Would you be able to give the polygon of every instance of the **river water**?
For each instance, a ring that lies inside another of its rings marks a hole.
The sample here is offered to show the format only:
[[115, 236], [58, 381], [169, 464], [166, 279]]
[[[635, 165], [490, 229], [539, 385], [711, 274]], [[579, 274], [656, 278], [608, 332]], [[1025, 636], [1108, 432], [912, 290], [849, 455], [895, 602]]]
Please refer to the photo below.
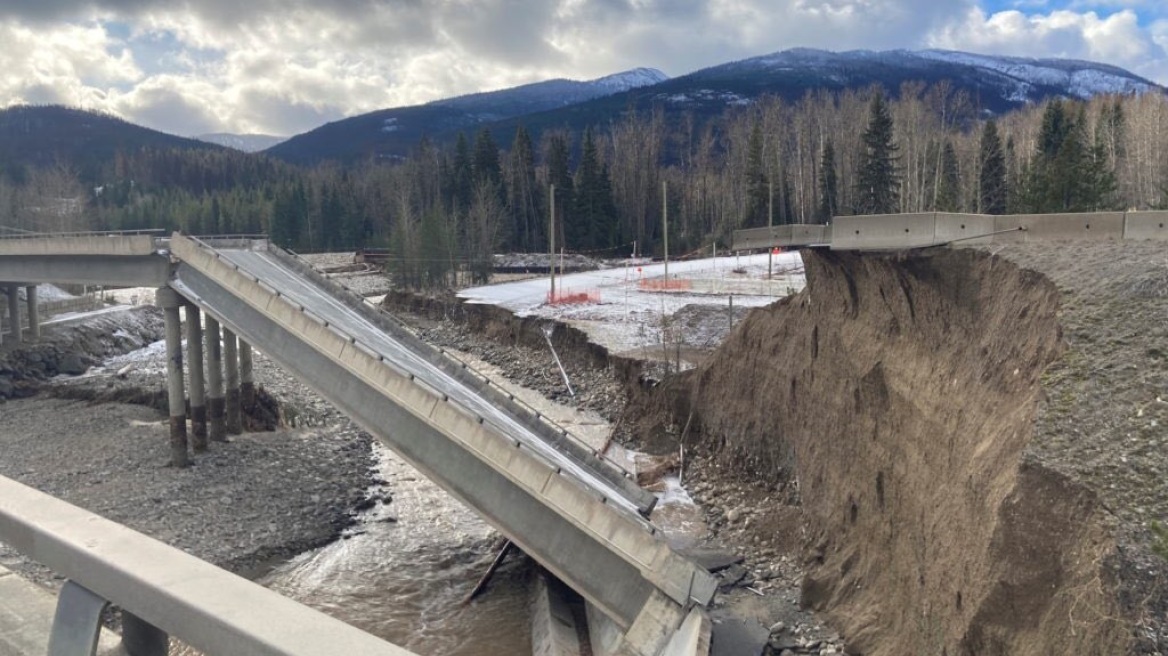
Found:
[[492, 580], [486, 592], [467, 605], [464, 600], [495, 557], [498, 535], [479, 517], [391, 453], [379, 448], [381, 476], [391, 485], [392, 502], [369, 509], [343, 539], [297, 557], [274, 570], [261, 581], [264, 585], [419, 654], [479, 655], [486, 654], [531, 654], [528, 562], [514, 552]]

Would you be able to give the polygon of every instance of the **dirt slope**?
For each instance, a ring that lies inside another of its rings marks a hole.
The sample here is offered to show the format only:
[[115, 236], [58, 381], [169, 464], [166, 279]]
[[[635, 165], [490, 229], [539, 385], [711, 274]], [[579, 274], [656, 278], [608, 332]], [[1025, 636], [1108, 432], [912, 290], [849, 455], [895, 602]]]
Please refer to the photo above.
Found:
[[806, 252], [808, 290], [747, 317], [715, 356], [691, 375], [689, 404], [706, 445], [722, 462], [763, 481], [790, 481], [803, 504], [805, 573], [803, 602], [827, 613], [847, 639], [849, 652], [867, 654], [1108, 654], [1165, 650], [1164, 560], [1151, 555], [1150, 519], [1164, 520], [1168, 506], [1164, 421], [1153, 390], [1165, 396], [1163, 324], [1168, 320], [1168, 247], [1149, 244], [1117, 245], [1016, 247], [995, 253], [942, 250], [906, 255]]

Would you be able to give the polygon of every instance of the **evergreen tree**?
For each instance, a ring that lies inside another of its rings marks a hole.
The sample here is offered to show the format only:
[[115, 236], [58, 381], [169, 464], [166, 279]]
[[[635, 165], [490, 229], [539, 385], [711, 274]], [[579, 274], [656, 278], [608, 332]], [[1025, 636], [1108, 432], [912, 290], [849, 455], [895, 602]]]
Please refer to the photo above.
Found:
[[207, 223], [203, 228], [206, 234], [213, 235], [226, 233], [221, 223], [222, 216], [221, 209], [218, 197], [216, 196], [211, 199], [210, 211]]
[[557, 132], [550, 135], [547, 144], [547, 152], [545, 156], [548, 168], [548, 182], [555, 185], [555, 197], [556, 239], [557, 244], [563, 246], [568, 223], [571, 219], [566, 215], [574, 205], [573, 181], [569, 166], [569, 145], [566, 135]]
[[507, 196], [507, 205], [514, 222], [513, 242], [504, 246], [525, 251], [539, 250], [546, 242], [546, 236], [536, 202], [537, 191], [533, 148], [530, 136], [522, 124], [517, 129], [510, 153]]
[[469, 145], [464, 133], [460, 132], [456, 143], [454, 157], [449, 169], [449, 175], [447, 201], [448, 212], [455, 213], [466, 210], [470, 205], [473, 187], [473, 162]]
[[819, 200], [816, 215], [817, 220], [821, 223], [829, 223], [838, 213], [838, 179], [836, 169], [834, 147], [831, 140], [827, 140], [824, 144], [820, 165], [818, 178], [819, 194]]
[[612, 199], [611, 186], [606, 170], [602, 167], [591, 129], [586, 129], [583, 139], [581, 158], [574, 184], [574, 211], [565, 220], [566, 247], [576, 250], [589, 250], [613, 246], [616, 223], [615, 206]]
[[978, 211], [984, 214], [999, 215], [1007, 213], [1008, 194], [1006, 161], [996, 123], [991, 120], [986, 123], [981, 136], [979, 152]]
[[1085, 107], [1080, 104], [1077, 109], [1056, 99], [1045, 108], [1035, 155], [1023, 176], [1021, 198], [1025, 211], [1038, 213], [1087, 212], [1109, 207], [1115, 186], [1114, 175], [1102, 146], [1091, 141], [1088, 134]]
[[437, 212], [430, 212], [423, 216], [419, 228], [417, 258], [420, 264], [420, 285], [425, 288], [439, 288], [447, 285], [453, 268], [450, 252], [452, 236], [446, 218]]
[[769, 216], [770, 188], [765, 169], [763, 153], [763, 137], [761, 123], [757, 118], [753, 124], [750, 135], [746, 168], [747, 213], [746, 220], [746, 226], [767, 226]]
[[876, 92], [870, 104], [869, 123], [862, 136], [857, 174], [857, 203], [856, 214], [885, 214], [897, 212], [899, 204], [900, 172], [898, 166], [898, 146], [894, 140], [892, 118], [881, 92]]
[[485, 183], [498, 188], [501, 184], [501, 171], [499, 161], [499, 150], [488, 128], [483, 128], [476, 134], [472, 166], [474, 185]]
[[942, 149], [940, 179], [938, 180], [935, 210], [942, 212], [958, 212], [960, 208], [960, 177], [959, 166], [956, 152], [951, 142], [946, 141]]

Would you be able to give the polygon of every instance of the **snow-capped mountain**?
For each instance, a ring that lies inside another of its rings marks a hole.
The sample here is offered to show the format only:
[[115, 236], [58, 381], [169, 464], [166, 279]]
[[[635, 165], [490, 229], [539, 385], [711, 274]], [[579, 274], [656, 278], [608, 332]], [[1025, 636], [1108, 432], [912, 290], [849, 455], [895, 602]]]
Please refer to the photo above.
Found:
[[[843, 89], [881, 84], [894, 94], [902, 82], [917, 80], [930, 83], [948, 79], [955, 87], [964, 89], [990, 111], [1003, 111], [1052, 96], [1060, 96], [1083, 99], [1100, 94], [1162, 92], [1163, 87], [1116, 66], [1071, 59], [1039, 59], [984, 55], [944, 50], [903, 50], [881, 51], [858, 50], [839, 53], [807, 48], [797, 48], [701, 70], [672, 81], [684, 85], [702, 85], [706, 96], [715, 91], [730, 91], [750, 98], [749, 89], [770, 88], [772, 93], [791, 95], [790, 91], [802, 92], [809, 88]], [[674, 94], [660, 98], [674, 102], [691, 101], [690, 96]]]
[[669, 79], [669, 76], [657, 69], [641, 67], [606, 76], [589, 81], [584, 83], [599, 89], [614, 93], [657, 84]]
[[501, 90], [471, 94], [430, 102], [428, 106], [435, 106], [460, 109], [486, 120], [494, 120], [571, 105], [603, 96], [657, 84], [670, 78], [661, 71], [650, 68], [637, 68], [587, 81], [554, 79]]
[[905, 82], [919, 82], [929, 86], [945, 81], [965, 94], [983, 112], [1002, 113], [1053, 96], [1084, 98], [1106, 93], [1165, 93], [1165, 88], [1122, 69], [1099, 63], [1061, 59], [1035, 59], [982, 55], [942, 50], [910, 50], [833, 52], [799, 48], [719, 65], [671, 79], [658, 70], [640, 68], [588, 81], [551, 80], [503, 90], [468, 95], [418, 106], [383, 110], [324, 126], [270, 149], [270, 154], [307, 164], [325, 159], [351, 160], [357, 158], [393, 159], [407, 156], [423, 136], [435, 141], [452, 142], [460, 132], [470, 135], [481, 127], [489, 128], [497, 142], [506, 148], [521, 123], [537, 140], [539, 131], [566, 127], [576, 130], [609, 123], [631, 111], [663, 110], [667, 118], [717, 122], [726, 110], [752, 104], [760, 97], [770, 95], [796, 101], [812, 90], [840, 91], [880, 85], [895, 96]]
[[1084, 99], [1103, 94], [1122, 94], [1145, 93], [1157, 88], [1155, 84], [1120, 68], [1104, 64], [1070, 59], [1039, 59], [1001, 56], [987, 56], [954, 51], [932, 49], [914, 52], [898, 51], [904, 56], [964, 65], [997, 72], [1016, 83], [1017, 96], [1024, 96], [1035, 86], [1066, 88], [1068, 96]]
[[245, 152], [256, 152], [268, 149], [284, 141], [287, 138], [261, 134], [247, 134], [213, 133], [198, 136], [193, 138], [203, 141], [216, 144]]
[[476, 126], [540, 112], [570, 107], [590, 100], [657, 84], [669, 78], [662, 71], [649, 68], [638, 68], [586, 81], [555, 79], [500, 90], [471, 94], [435, 101], [422, 105], [381, 110], [331, 123], [277, 145], [268, 151], [272, 155], [296, 162], [309, 163], [325, 159], [349, 160], [366, 157], [389, 158], [400, 157], [416, 146], [422, 136], [475, 130]]

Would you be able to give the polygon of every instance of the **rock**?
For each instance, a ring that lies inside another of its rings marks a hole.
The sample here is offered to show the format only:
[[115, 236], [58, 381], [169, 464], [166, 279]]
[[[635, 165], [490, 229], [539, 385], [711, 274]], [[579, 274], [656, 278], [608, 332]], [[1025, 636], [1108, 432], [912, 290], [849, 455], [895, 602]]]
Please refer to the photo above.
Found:
[[728, 522], [733, 523], [737, 522], [742, 516], [742, 512], [740, 508], [735, 508], [726, 513], [726, 518]]
[[787, 628], [785, 622], [779, 621], [772, 625], [769, 629], [771, 635], [778, 635], [783, 633]]
[[691, 559], [711, 573], [717, 573], [733, 565], [740, 564], [745, 561], [743, 556], [720, 550], [705, 548], [693, 548], [684, 551], [684, 555]]
[[0, 398], [7, 398], [13, 396], [14, 388], [12, 381], [6, 377], [0, 377]]
[[68, 375], [79, 375], [85, 373], [89, 367], [85, 365], [80, 355], [76, 353], [66, 353], [59, 361], [57, 368], [60, 373]]

